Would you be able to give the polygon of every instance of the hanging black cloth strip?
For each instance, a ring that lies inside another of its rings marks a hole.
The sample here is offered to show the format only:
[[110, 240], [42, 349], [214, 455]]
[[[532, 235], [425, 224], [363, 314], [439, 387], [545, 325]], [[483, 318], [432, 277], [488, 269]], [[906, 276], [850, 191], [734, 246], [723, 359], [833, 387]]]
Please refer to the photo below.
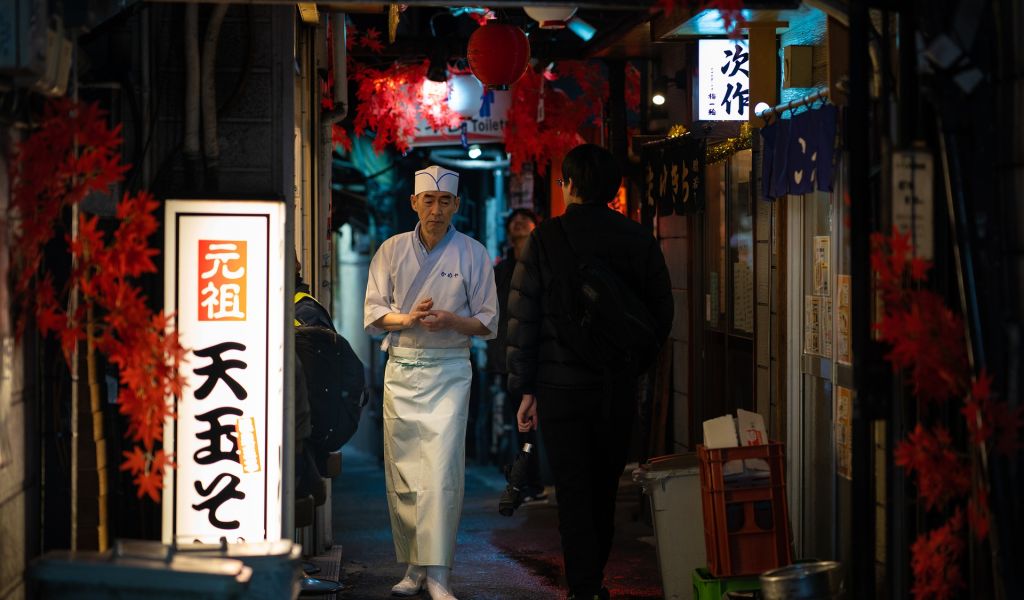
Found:
[[693, 214], [704, 209], [703, 171], [705, 164], [705, 139], [687, 135], [644, 146], [642, 153], [645, 177], [645, 205], [649, 208], [654, 207], [658, 216]]

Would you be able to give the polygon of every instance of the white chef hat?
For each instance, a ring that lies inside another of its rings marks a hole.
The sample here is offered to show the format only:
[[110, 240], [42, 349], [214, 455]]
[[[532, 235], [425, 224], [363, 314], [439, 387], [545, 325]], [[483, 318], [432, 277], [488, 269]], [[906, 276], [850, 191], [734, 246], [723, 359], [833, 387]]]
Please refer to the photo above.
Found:
[[458, 190], [459, 174], [455, 172], [439, 166], [430, 166], [415, 173], [414, 194], [418, 194], [428, 191], [435, 191], [448, 192], [455, 196], [458, 196]]

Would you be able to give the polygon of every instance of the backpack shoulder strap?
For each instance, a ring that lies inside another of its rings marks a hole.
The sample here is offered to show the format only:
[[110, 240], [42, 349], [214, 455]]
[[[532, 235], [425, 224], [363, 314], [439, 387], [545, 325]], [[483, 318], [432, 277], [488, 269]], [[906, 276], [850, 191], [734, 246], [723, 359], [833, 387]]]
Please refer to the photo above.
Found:
[[[293, 300], [294, 304], [298, 304], [302, 300], [306, 298], [312, 299], [315, 302], [317, 302], [315, 298], [310, 294], [305, 292], [297, 291], [294, 294]], [[294, 326], [298, 327], [304, 325], [297, 319], [293, 319], [294, 323]]]

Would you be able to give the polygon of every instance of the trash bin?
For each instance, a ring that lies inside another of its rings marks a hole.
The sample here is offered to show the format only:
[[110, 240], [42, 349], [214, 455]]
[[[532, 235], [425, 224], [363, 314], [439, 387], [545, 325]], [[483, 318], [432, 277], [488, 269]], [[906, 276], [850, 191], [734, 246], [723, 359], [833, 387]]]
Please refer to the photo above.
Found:
[[837, 600], [845, 597], [840, 563], [832, 561], [818, 561], [816, 562], [802, 562], [764, 572], [760, 576], [763, 600]]
[[659, 563], [665, 600], [682, 600], [691, 598], [693, 590], [692, 573], [698, 568], [704, 568], [707, 564], [704, 540], [699, 469], [699, 461], [696, 453], [685, 453], [654, 458], [633, 472], [633, 480], [639, 484], [651, 501]]
[[116, 598], [120, 600], [173, 600], [184, 598], [191, 600], [241, 600], [246, 592], [253, 571], [239, 560], [181, 555], [174, 552], [168, 547], [156, 544], [142, 553], [125, 554], [123, 546], [116, 545], [114, 549], [102, 553], [92, 552], [50, 551], [32, 562], [28, 575], [35, 592], [29, 596], [48, 599], [94, 600]]

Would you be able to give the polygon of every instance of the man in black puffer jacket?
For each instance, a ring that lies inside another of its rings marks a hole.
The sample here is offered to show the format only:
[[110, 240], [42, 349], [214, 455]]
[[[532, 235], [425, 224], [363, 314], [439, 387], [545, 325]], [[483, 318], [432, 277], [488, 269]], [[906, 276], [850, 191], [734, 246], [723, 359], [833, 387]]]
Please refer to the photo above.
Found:
[[626, 463], [630, 436], [636, 411], [636, 375], [628, 374], [609, 375], [609, 369], [588, 363], [573, 351], [574, 341], [560, 339], [556, 323], [561, 317], [551, 299], [552, 283], [567, 276], [556, 271], [561, 259], [550, 256], [547, 249], [565, 246], [552, 241], [560, 224], [578, 260], [598, 259], [644, 302], [655, 322], [658, 342], [664, 343], [672, 324], [673, 304], [668, 273], [662, 251], [650, 231], [606, 206], [614, 199], [621, 182], [621, 172], [610, 152], [589, 143], [571, 150], [563, 160], [560, 184], [568, 207], [565, 215], [542, 223], [533, 233], [514, 274], [509, 302], [508, 359], [510, 390], [524, 395], [518, 414], [519, 431], [529, 431], [542, 421], [541, 432], [556, 485], [560, 531], [570, 600], [601, 600], [609, 597], [603, 586], [603, 572], [611, 547], [618, 482]]

